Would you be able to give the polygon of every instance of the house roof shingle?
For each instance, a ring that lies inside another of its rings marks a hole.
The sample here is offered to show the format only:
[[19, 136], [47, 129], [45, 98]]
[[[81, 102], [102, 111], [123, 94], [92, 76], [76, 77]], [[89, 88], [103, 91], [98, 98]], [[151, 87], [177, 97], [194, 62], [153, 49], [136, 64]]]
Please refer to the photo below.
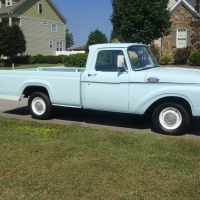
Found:
[[15, 3], [13, 6], [0, 8], [0, 14], [6, 14], [4, 13], [8, 14], [6, 13], [11, 12], [13, 11], [20, 6], [26, 2], [28, 0], [20, 0], [20, 1]]
[[184, 0], [178, 0], [174, 6], [170, 9], [170, 12], [171, 14], [176, 11], [177, 8], [181, 5], [182, 5], [187, 8], [190, 12], [194, 14], [195, 16], [200, 17], [200, 14], [195, 10], [196, 2], [195, 0], [195, 4], [193, 0], [186, 0], [188, 1]]
[[[28, 1], [29, 0], [21, 0], [18, 2], [16, 2], [13, 6], [0, 8], [0, 15], [3, 14], [8, 14], [9, 12], [13, 12], [15, 10], [19, 7], [23, 5], [24, 3]], [[58, 9], [54, 3], [53, 4], [52, 0], [48, 0], [49, 3], [53, 6], [55, 10], [66, 24], [67, 20], [66, 19]]]
[[78, 46], [80, 47], [71, 48], [70, 51], [85, 51], [85, 47], [83, 46]]

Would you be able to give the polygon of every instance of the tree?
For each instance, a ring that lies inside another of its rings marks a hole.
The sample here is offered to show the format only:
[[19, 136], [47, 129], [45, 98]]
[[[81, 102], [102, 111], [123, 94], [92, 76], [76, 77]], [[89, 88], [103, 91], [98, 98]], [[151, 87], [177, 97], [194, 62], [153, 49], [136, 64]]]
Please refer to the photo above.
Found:
[[68, 28], [66, 28], [66, 49], [67, 49], [74, 45], [74, 38], [72, 33], [70, 33]]
[[10, 56], [12, 63], [14, 63], [16, 55], [20, 53], [24, 53], [26, 50], [26, 41], [23, 33], [20, 27], [16, 25], [7, 27], [6, 26], [8, 33], [7, 41], [6, 41], [8, 46], [7, 47], [4, 52], [5, 55]]
[[116, 31], [115, 33], [113, 29], [111, 32], [110, 39], [110, 43], [118, 43], [123, 42], [123, 39], [118, 35], [117, 35]]
[[86, 52], [89, 52], [89, 46], [95, 44], [109, 43], [108, 42], [108, 40], [105, 34], [104, 34], [100, 31], [97, 29], [94, 31], [90, 32], [89, 37], [88, 35], [88, 40], [85, 47], [86, 48]]
[[5, 51], [5, 50], [8, 46], [6, 42], [7, 42], [8, 32], [6, 28], [6, 26], [5, 28], [1, 22], [0, 23], [0, 57]]
[[113, 25], [113, 30], [115, 34], [119, 36], [126, 42], [136, 42], [140, 43], [141, 42], [145, 44], [149, 44], [153, 41], [169, 34], [171, 25], [170, 18], [170, 14], [168, 8], [167, 10], [169, 0], [115, 0], [111, 0], [112, 5], [113, 9], [113, 13], [110, 19]]

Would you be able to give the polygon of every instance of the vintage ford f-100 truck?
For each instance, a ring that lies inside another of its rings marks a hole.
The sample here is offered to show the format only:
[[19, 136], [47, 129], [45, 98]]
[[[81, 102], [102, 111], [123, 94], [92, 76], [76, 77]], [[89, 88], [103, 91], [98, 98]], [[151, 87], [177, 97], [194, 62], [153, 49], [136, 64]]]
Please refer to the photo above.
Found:
[[33, 118], [41, 119], [45, 119], [49, 117], [52, 111], [52, 105], [60, 106], [100, 110], [143, 115], [146, 113], [152, 114], [153, 122], [158, 131], [165, 134], [179, 134], [184, 133], [189, 124], [191, 116], [200, 116], [200, 71], [194, 69], [172, 68], [164, 68], [160, 66], [150, 51], [148, 46], [140, 44], [101, 44], [91, 46], [87, 61], [86, 68], [42, 68], [23, 70], [4, 70], [0, 71], [0, 99], [19, 100], [23, 97], [28, 98], [28, 106]]

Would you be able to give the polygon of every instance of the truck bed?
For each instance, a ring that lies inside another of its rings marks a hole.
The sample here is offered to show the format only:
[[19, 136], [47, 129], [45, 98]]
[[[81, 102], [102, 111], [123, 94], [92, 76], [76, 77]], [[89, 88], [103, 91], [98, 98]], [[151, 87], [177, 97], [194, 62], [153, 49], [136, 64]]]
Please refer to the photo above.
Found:
[[22, 95], [24, 90], [28, 87], [42, 87], [46, 89], [49, 93], [50, 99], [53, 105], [58, 105], [74, 107], [81, 107], [81, 82], [80, 84], [81, 75], [85, 69], [83, 68], [66, 68], [52, 67], [54, 68], [46, 67], [41, 67], [37, 68], [28, 69], [12, 70], [0, 70], [0, 86], [4, 85], [0, 89], [0, 98], [5, 99], [15, 100], [19, 100]]

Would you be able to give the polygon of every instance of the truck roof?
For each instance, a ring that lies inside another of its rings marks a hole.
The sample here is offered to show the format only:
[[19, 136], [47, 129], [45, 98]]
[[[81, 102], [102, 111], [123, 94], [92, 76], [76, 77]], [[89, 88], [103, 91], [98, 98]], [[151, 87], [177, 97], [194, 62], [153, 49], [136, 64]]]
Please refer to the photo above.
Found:
[[104, 43], [102, 44], [98, 44], [92, 45], [88, 48], [91, 50], [92, 49], [107, 48], [127, 48], [131, 46], [144, 46], [148, 47], [148, 45], [137, 43]]

